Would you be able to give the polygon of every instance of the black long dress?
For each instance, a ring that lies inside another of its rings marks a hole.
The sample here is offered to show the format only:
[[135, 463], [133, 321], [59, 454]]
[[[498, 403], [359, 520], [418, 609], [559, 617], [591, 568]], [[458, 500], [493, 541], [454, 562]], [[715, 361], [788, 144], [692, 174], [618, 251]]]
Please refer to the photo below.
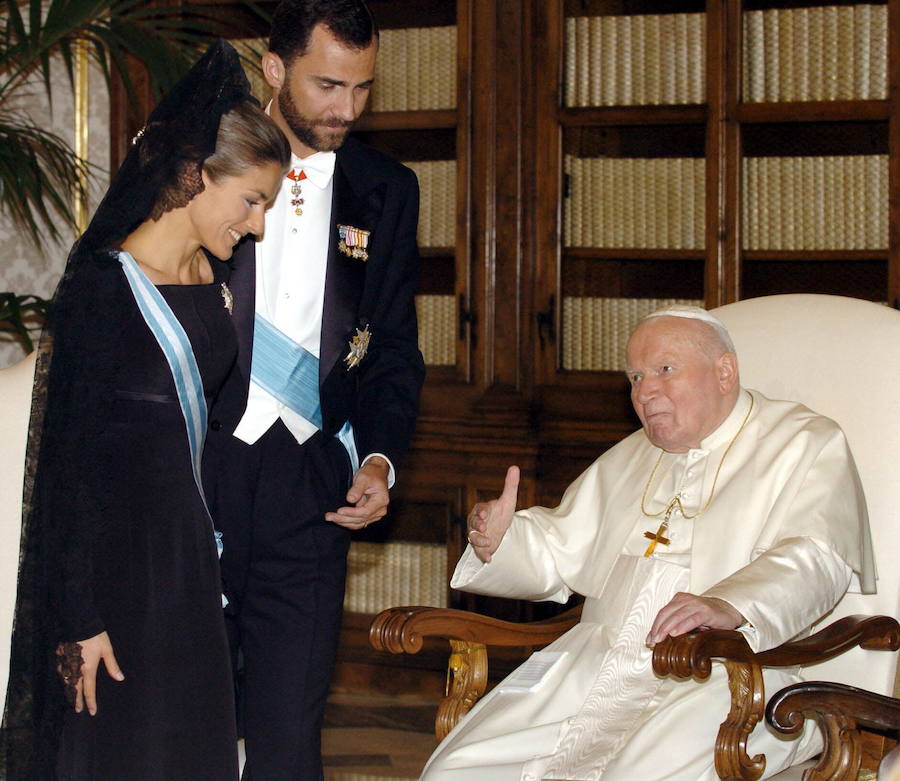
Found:
[[[71, 533], [77, 545], [66, 545], [67, 593], [63, 598], [64, 622], [82, 639], [101, 627], [107, 631], [125, 680], [117, 683], [102, 669], [98, 672], [98, 714], [65, 712], [58, 761], [59, 781], [229, 781], [237, 778], [236, 738], [230, 663], [221, 605], [220, 573], [211, 525], [194, 482], [184, 421], [168, 364], [134, 302], [121, 269], [102, 269], [103, 284], [115, 294], [113, 310], [125, 313], [120, 328], [113, 329], [113, 347], [99, 373], [107, 372], [113, 384], [107, 399], [87, 398], [85, 404], [101, 404], [88, 468], [103, 475], [108, 491]], [[189, 337], [210, 403], [236, 358], [236, 339], [221, 287], [225, 264], [212, 260], [216, 281], [210, 285], [158, 286]], [[66, 320], [55, 324], [57, 334], [65, 334]], [[73, 307], [74, 311], [88, 306], [81, 301]], [[109, 301], [94, 302], [102, 310]]]

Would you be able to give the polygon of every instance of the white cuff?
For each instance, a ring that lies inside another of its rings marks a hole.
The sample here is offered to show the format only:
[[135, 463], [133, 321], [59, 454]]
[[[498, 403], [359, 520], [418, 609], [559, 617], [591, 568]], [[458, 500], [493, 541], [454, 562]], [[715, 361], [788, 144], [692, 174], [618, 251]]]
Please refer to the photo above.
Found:
[[394, 485], [396, 476], [393, 464], [387, 456], [381, 453], [372, 453], [367, 455], [360, 465], [360, 468], [372, 458], [377, 456], [383, 459], [387, 462], [389, 469], [387, 482], [389, 490]]

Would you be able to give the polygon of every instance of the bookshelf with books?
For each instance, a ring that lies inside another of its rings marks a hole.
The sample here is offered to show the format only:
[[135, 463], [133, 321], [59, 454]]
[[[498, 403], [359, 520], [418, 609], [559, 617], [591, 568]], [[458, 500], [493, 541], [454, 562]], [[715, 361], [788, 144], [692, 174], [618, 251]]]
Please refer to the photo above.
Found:
[[792, 7], [753, 0], [729, 20], [741, 40], [741, 69], [735, 103], [741, 154], [738, 275], [741, 298], [775, 292], [818, 292], [848, 295], [897, 305], [898, 247], [891, 248], [889, 225], [897, 223], [898, 213], [890, 214], [890, 194], [898, 189], [897, 29], [900, 19], [897, 3], [798, 4]]
[[[558, 0], [533, 6], [537, 25], [548, 44], [539, 69], [556, 77], [537, 87], [537, 153], [546, 172], [546, 200], [538, 203], [535, 296], [540, 338], [535, 340], [537, 396], [548, 436], [554, 436], [558, 417], [575, 404], [591, 436], [625, 417], [627, 387], [618, 371], [623, 367], [622, 340], [641, 313], [670, 301], [698, 302], [712, 307], [747, 297], [786, 292], [815, 292], [854, 296], [897, 305], [900, 292], [900, 56], [900, 3], [750, 0], [742, 2], [677, 2], [664, 5], [638, 0]], [[563, 433], [578, 436], [570, 424]]]
[[707, 10], [703, 0], [669, 3], [661, 14], [658, 3], [622, 0], [562, 0], [533, 6], [540, 35], [549, 41], [538, 69], [552, 76], [538, 85], [537, 154], [549, 175], [537, 212], [535, 301], [540, 310], [535, 362], [542, 437], [613, 442], [635, 425], [628, 408], [624, 369], [624, 342], [632, 326], [645, 314], [667, 303], [702, 303], [705, 298], [708, 199]]
[[418, 239], [423, 262], [421, 280], [416, 299], [420, 345], [432, 382], [458, 382], [468, 374], [471, 295], [468, 285], [468, 263], [465, 221], [458, 218], [466, 213], [467, 103], [464, 97], [468, 76], [466, 33], [468, 9], [465, 2], [390, 0], [372, 0], [370, 5], [381, 30], [376, 76], [367, 112], [356, 125], [356, 136], [414, 169], [420, 185], [420, 213]]

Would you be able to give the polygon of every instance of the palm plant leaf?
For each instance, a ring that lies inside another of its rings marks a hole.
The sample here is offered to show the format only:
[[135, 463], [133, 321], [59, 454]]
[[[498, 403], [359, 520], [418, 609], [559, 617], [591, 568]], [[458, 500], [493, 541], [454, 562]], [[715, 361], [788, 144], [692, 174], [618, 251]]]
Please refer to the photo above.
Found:
[[0, 205], [39, 247], [45, 235], [55, 240], [60, 237], [60, 224], [75, 228], [75, 222], [71, 206], [76, 195], [85, 197], [83, 178], [78, 174], [82, 163], [66, 142], [51, 132], [35, 125], [26, 115], [0, 112]]
[[0, 323], [11, 329], [17, 334], [28, 354], [35, 348], [29, 332], [40, 328], [44, 320], [49, 302], [36, 296], [28, 295], [19, 296], [10, 292], [2, 292], [0, 296]]
[[[59, 56], [73, 85], [77, 46], [83, 46], [109, 82], [115, 71], [121, 76], [128, 95], [134, 100], [136, 95], [128, 64], [134, 57], [145, 66], [155, 96], [170, 88], [196, 59], [209, 38], [226, 33], [221, 19], [178, 5], [157, 6], [142, 0], [0, 0], [6, 11], [5, 27], [0, 28], [0, 211], [7, 213], [39, 247], [44, 237], [58, 238], [60, 224], [74, 225], [73, 195], [82, 191], [80, 162], [66, 142], [36, 124], [15, 100], [38, 82], [52, 105], [51, 61]], [[245, 5], [262, 18], [265, 14], [250, 0]]]

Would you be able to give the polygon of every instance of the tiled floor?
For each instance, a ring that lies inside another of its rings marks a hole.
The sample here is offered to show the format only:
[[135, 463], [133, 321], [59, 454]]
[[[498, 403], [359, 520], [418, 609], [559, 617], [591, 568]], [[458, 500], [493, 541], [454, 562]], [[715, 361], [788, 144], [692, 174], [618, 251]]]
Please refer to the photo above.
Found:
[[408, 698], [375, 698], [356, 695], [331, 695], [326, 713], [323, 735], [323, 757], [326, 781], [415, 781], [437, 743], [432, 731], [436, 704]]

